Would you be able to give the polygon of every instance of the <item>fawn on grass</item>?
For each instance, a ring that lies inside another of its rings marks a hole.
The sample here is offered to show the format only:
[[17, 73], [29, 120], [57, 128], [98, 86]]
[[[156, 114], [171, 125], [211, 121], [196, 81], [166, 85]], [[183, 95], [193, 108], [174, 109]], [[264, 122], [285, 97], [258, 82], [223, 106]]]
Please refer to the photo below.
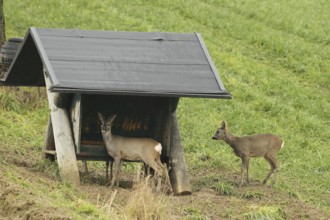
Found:
[[284, 146], [284, 142], [281, 138], [276, 135], [272, 134], [259, 134], [240, 137], [235, 136], [230, 133], [226, 122], [224, 120], [220, 127], [216, 132], [212, 138], [212, 139], [217, 140], [222, 140], [226, 142], [233, 150], [236, 156], [240, 157], [242, 159], [241, 178], [240, 186], [244, 185], [244, 173], [246, 169], [247, 175], [247, 182], [249, 182], [249, 163], [250, 157], [264, 157], [270, 165], [271, 169], [262, 183], [265, 184], [271, 175], [274, 174], [273, 181], [269, 186], [271, 187], [275, 184], [277, 176], [276, 176], [280, 169], [280, 164], [277, 158], [277, 152]]

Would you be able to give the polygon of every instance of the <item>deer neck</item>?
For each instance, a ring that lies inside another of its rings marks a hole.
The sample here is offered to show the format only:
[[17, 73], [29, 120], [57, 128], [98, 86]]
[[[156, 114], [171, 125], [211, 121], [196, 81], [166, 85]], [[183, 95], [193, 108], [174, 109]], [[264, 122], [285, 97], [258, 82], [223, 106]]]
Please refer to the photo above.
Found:
[[236, 145], [238, 137], [235, 136], [235, 135], [228, 133], [227, 133], [225, 137], [224, 141], [233, 148], [235, 149], [237, 147]]
[[102, 136], [104, 141], [106, 145], [110, 145], [112, 141], [113, 141], [115, 137], [112, 133], [110, 129], [109, 131], [103, 132], [102, 131]]

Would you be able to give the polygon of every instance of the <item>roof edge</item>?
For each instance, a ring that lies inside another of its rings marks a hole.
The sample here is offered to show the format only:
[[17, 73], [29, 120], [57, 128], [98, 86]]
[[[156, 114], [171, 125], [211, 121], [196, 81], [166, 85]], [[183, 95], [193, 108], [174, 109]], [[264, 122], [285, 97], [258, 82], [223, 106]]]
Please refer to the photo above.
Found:
[[36, 47], [39, 53], [41, 59], [44, 65], [44, 69], [45, 67], [47, 69], [47, 73], [50, 77], [50, 79], [53, 87], [54, 86], [59, 84], [59, 82], [55, 74], [51, 64], [48, 57], [41, 40], [35, 27], [30, 27], [29, 30], [30, 35], [31, 33], [32, 38], [37, 46]]
[[195, 33], [202, 48], [211, 68], [215, 78], [218, 83], [219, 86], [221, 90], [222, 90], [226, 93], [231, 97], [231, 95], [226, 89], [223, 83], [222, 82], [221, 78], [212, 60], [208, 50], [203, 40], [201, 35], [197, 32], [195, 32]]
[[233, 97], [226, 91], [225, 91], [221, 93], [185, 93], [166, 91], [151, 92], [149, 91], [138, 91], [118, 90], [114, 90], [110, 91], [106, 90], [101, 90], [87, 89], [83, 90], [76, 88], [64, 88], [53, 86], [50, 88], [50, 92], [64, 93], [75, 94], [73, 93], [88, 94], [113, 95], [134, 96], [143, 96], [164, 97], [174, 97], [181, 98], [179, 97], [194, 98], [207, 98], [226, 99], [230, 99]]

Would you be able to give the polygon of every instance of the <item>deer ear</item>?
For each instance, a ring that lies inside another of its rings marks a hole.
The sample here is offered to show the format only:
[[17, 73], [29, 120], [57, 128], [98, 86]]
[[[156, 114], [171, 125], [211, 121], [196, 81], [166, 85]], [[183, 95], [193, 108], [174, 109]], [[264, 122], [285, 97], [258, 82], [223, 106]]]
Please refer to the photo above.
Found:
[[98, 112], [98, 117], [101, 122], [104, 123], [104, 118], [102, 114]]
[[[111, 117], [110, 122], [111, 124], [113, 122], [117, 115], [116, 113], [115, 115], [109, 117], [110, 118]], [[108, 120], [109, 120], [109, 119], [108, 118]]]
[[222, 127], [223, 129], [227, 128], [227, 124], [226, 121], [222, 121], [221, 129]]

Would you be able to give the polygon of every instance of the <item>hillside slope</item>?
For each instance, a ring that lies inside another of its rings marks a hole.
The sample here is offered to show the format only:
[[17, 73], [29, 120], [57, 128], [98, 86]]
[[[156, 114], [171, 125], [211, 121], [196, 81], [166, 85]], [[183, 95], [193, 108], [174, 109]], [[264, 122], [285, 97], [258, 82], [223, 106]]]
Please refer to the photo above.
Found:
[[[104, 186], [104, 163], [90, 163], [90, 174], [82, 174], [82, 186], [77, 188], [61, 183], [56, 165], [40, 158], [49, 113], [44, 88], [0, 88], [0, 219], [21, 217], [37, 219], [79, 219], [136, 218], [142, 212], [141, 204], [161, 219], [165, 219], [169, 215], [174, 219], [253, 219], [257, 218], [288, 219], [329, 219], [330, 201], [329, 181], [330, 159], [330, 13], [330, 3], [324, 0], [312, 1], [278, 1], [266, 2], [254, 0], [242, 1], [206, 0], [202, 1], [190, 0], [133, 1], [69, 0], [50, 1], [34, 0], [28, 1], [4, 0], [7, 38], [25, 35], [29, 27], [73, 28], [103, 30], [182, 32], [200, 32], [227, 89], [233, 96], [233, 100], [197, 99], [181, 98], [178, 108], [178, 115], [193, 192], [192, 196], [181, 197], [163, 196], [139, 192], [147, 189], [142, 186], [132, 189], [130, 181], [134, 178], [136, 167], [132, 165], [125, 165], [125, 176], [120, 189], [114, 190]], [[286, 144], [279, 154], [281, 169], [277, 184], [271, 189], [259, 186], [259, 181], [263, 179], [269, 168], [264, 159], [252, 159], [250, 166], [252, 184], [238, 189], [240, 161], [224, 143], [213, 141], [211, 137], [224, 118], [227, 122], [232, 133], [239, 135], [269, 132], [282, 136]], [[147, 194], [150, 200], [137, 200]]]

